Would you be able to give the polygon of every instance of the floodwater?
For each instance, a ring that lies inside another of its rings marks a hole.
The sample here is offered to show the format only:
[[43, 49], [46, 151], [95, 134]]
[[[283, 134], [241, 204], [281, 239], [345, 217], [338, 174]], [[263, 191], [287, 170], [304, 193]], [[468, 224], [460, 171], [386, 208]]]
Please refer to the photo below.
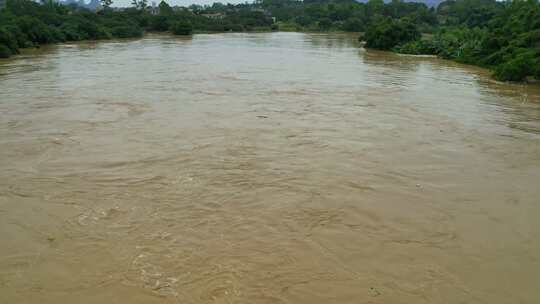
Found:
[[197, 35], [191, 38], [150, 35], [143, 39], [53, 46], [0, 63], [0, 303], [310, 303], [490, 303], [540, 303], [540, 87], [495, 83], [484, 70], [430, 58], [417, 58], [360, 49], [354, 36], [337, 34], [261, 33], [247, 34]]

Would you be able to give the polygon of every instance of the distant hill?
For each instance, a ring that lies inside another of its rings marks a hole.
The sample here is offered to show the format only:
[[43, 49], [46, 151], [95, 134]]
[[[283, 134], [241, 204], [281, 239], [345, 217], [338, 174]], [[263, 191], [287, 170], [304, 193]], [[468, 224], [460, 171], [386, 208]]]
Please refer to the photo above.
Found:
[[[61, 4], [68, 5], [75, 5], [79, 7], [84, 8], [95, 11], [101, 7], [101, 4], [99, 0], [91, 0], [87, 3], [88, 0], [58, 0]], [[402, 0], [405, 2], [410, 2], [423, 3], [427, 5], [425, 6], [432, 7], [437, 7], [438, 5], [447, 0]], [[370, 0], [355, 0], [361, 3], [366, 3]], [[393, 0], [384, 0], [385, 3], [389, 3]], [[226, 1], [220, 0], [216, 0], [213, 2], [224, 2]], [[4, 0], [0, 0], [0, 4], [1, 2]]]
[[[404, 2], [412, 2], [423, 3], [427, 5], [425, 6], [432, 7], [436, 7], [441, 3], [445, 1], [446, 0], [404, 0]], [[356, 0], [359, 2], [364, 3], [368, 2], [368, 0]], [[384, 0], [385, 3], [387, 3], [391, 2], [391, 0]]]
[[425, 6], [432, 7], [436, 7], [441, 3], [446, 1], [444, 0], [417, 0], [419, 1], [411, 0], [407, 0], [404, 2], [414, 2], [423, 3], [427, 5]]
[[94, 11], [95, 11], [102, 6], [99, 0], [90, 0], [87, 4], [85, 0], [59, 0], [60, 3], [64, 5], [74, 5], [78, 7], [85, 8]]

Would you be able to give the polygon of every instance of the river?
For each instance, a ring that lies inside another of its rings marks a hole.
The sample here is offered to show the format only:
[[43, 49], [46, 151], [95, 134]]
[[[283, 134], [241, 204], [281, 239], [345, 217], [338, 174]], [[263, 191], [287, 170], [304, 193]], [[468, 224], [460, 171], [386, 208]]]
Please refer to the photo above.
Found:
[[405, 56], [361, 49], [353, 34], [258, 33], [198, 35], [188, 39], [149, 34], [144, 39], [55, 45], [0, 62], [0, 303], [312, 303], [490, 303], [540, 303], [540, 86], [496, 83], [485, 70], [437, 59]]

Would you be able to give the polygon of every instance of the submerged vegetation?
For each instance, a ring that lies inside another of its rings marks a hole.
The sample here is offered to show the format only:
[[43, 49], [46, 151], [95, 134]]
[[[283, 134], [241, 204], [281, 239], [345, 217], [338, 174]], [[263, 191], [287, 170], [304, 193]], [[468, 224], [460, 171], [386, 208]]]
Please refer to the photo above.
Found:
[[362, 3], [352, 0], [258, 0], [251, 4], [227, 4], [215, 3], [211, 6], [170, 7], [164, 0], [156, 7], [149, 7], [146, 0], [133, 0], [132, 7], [123, 9], [112, 8], [113, 0], [101, 0], [102, 6], [96, 13], [73, 5], [62, 5], [50, 0], [40, 3], [27, 0], [7, 0], [7, 7], [0, 11], [0, 57], [8, 57], [23, 48], [58, 42], [101, 39], [139, 37], [146, 31], [169, 31], [177, 35], [188, 35], [199, 32], [235, 32], [269, 30], [300, 31], [337, 31], [362, 32], [361, 39], [365, 41], [367, 47], [409, 54], [427, 54], [493, 69], [495, 78], [502, 80], [520, 81], [530, 78], [540, 79], [540, 5], [538, 0], [450, 0], [443, 2], [437, 7], [429, 7], [424, 4], [394, 0], [386, 4], [381, 0], [372, 0]]
[[416, 39], [403, 43], [394, 39], [394, 46], [390, 47], [396, 52], [410, 54], [430, 54], [464, 63], [477, 65], [493, 69], [495, 78], [505, 81], [520, 81], [530, 78], [540, 79], [540, 6], [538, 0], [502, 2], [498, 2], [487, 0], [462, 0], [442, 3], [437, 12], [440, 21], [435, 28], [434, 34], [429, 37]]

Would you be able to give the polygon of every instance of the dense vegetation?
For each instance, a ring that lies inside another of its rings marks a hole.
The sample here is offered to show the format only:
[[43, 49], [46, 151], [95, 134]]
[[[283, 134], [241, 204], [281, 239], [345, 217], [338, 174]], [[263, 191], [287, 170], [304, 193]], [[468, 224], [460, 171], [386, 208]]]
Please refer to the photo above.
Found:
[[115, 14], [104, 13], [98, 14], [62, 5], [52, 2], [41, 4], [32, 1], [22, 0], [9, 0], [6, 8], [0, 11], [0, 57], [7, 57], [18, 52], [19, 48], [33, 47], [42, 44], [93, 39], [107, 39], [115, 37], [136, 37], [142, 35], [142, 29], [139, 24], [137, 17], [130, 12]]
[[533, 78], [540, 79], [540, 3], [536, 0], [501, 2], [486, 0], [462, 0], [458, 1], [448, 1], [440, 5], [437, 12], [439, 21], [433, 35], [426, 38], [412, 39], [406, 42], [394, 40], [394, 45], [388, 48], [398, 52], [412, 54], [431, 54], [465, 63], [491, 68], [495, 71], [494, 75], [498, 80], [521, 81], [527, 78]]
[[371, 48], [386, 49], [390, 49], [396, 46], [420, 39], [421, 35], [417, 27], [410, 19], [404, 18], [399, 19], [385, 18], [381, 18], [368, 27], [365, 34], [366, 46]]
[[62, 5], [50, 0], [40, 3], [28, 0], [7, 0], [7, 8], [0, 10], [0, 58], [5, 58], [18, 53], [21, 48], [35, 47], [44, 44], [72, 41], [140, 37], [144, 31], [170, 31], [178, 35], [190, 35], [193, 31], [208, 32], [263, 30], [272, 30], [273, 21], [267, 14], [244, 5], [234, 6], [214, 5], [214, 8], [219, 7], [227, 8], [231, 11], [225, 15], [210, 8], [195, 7], [191, 9], [185, 8], [174, 9], [164, 2], [160, 3], [158, 13], [148, 6], [146, 0], [133, 0], [133, 7], [120, 10], [111, 8], [112, 0], [101, 0], [103, 7], [97, 13], [72, 5]]
[[157, 8], [148, 7], [147, 0], [133, 0], [133, 7], [120, 10], [111, 8], [112, 0], [102, 0], [102, 9], [95, 13], [72, 5], [64, 6], [48, 0], [40, 4], [27, 0], [7, 0], [7, 8], [0, 12], [0, 57], [7, 57], [18, 52], [19, 48], [37, 46], [41, 44], [76, 40], [139, 37], [145, 31], [168, 31], [180, 35], [189, 35], [194, 32], [211, 32], [273, 30], [312, 31], [340, 31], [361, 32], [367, 47], [412, 54], [431, 54], [469, 64], [493, 68], [495, 77], [501, 80], [520, 81], [529, 78], [540, 78], [540, 5], [538, 0], [510, 0], [503, 2], [492, 0], [447, 0], [435, 8], [428, 8], [425, 4], [394, 0], [386, 4], [381, 0], [370, 0], [364, 3], [353, 0], [258, 0], [251, 4], [227, 4], [215, 3], [211, 6], [193, 5], [187, 8], [171, 7], [163, 0]]

